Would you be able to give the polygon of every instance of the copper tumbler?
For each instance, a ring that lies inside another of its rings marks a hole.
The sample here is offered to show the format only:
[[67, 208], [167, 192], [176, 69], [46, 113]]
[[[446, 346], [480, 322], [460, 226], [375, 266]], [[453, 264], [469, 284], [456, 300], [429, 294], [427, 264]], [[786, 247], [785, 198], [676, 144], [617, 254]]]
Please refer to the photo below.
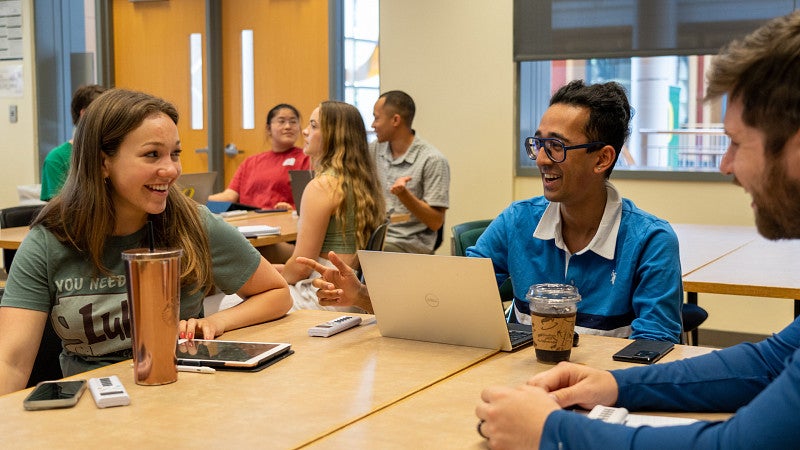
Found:
[[180, 303], [180, 278], [182, 249], [158, 249], [151, 251], [147, 247], [123, 251], [122, 256], [126, 267], [128, 299], [131, 309], [132, 321], [134, 373], [135, 382], [140, 385], [162, 385], [177, 381], [176, 343], [178, 334]]

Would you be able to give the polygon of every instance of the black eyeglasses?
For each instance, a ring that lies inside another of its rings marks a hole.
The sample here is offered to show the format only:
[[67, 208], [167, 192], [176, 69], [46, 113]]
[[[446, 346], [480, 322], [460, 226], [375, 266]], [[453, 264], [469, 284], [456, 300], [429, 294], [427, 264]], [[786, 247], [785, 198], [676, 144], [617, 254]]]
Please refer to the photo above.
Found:
[[562, 163], [566, 158], [566, 151], [569, 150], [586, 148], [588, 153], [607, 144], [598, 141], [585, 144], [570, 146], [565, 146], [564, 142], [556, 138], [527, 137], [525, 141], [525, 147], [528, 155], [531, 160], [536, 160], [538, 152], [543, 149], [550, 160], [556, 163]]

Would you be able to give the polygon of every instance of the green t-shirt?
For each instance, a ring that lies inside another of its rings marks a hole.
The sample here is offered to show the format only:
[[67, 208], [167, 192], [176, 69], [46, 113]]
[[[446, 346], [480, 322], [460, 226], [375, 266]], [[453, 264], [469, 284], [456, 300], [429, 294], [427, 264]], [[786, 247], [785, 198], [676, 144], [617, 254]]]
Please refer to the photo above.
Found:
[[43, 201], [48, 201], [57, 195], [60, 191], [67, 177], [70, 165], [70, 161], [73, 148], [71, 142], [65, 142], [49, 152], [44, 161], [42, 169], [42, 184], [40, 198]]
[[[22, 243], [15, 256], [0, 305], [50, 312], [50, 320], [64, 347], [61, 358], [65, 376], [114, 362], [129, 358], [132, 334], [124, 263], [121, 257], [121, 250], [143, 247], [145, 228], [127, 236], [111, 236], [106, 243], [103, 260], [113, 275], [96, 274], [92, 263], [82, 254], [59, 242], [52, 233], [41, 226], [35, 226]], [[206, 207], [199, 207], [211, 247], [213, 281], [218, 288], [229, 295], [238, 291], [257, 269], [261, 256], [237, 229], [210, 213]], [[181, 289], [180, 319], [203, 317], [203, 296], [202, 290], [189, 295], [190, 287]]]

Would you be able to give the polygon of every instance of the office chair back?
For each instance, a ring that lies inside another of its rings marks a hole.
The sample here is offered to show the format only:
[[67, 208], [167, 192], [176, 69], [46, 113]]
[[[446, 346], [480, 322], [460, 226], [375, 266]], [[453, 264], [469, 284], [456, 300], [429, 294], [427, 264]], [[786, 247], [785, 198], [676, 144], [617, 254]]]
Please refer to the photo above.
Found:
[[387, 234], [388, 228], [390, 221], [387, 219], [373, 231], [366, 245], [365, 250], [379, 251], [383, 251], [384, 247], [385, 239]]
[[[20, 205], [0, 210], [0, 228], [9, 228], [23, 226], [29, 226], [44, 205]], [[16, 250], [3, 249], [3, 264], [7, 272], [10, 267]]]
[[[59, 360], [59, 356], [62, 350], [61, 340], [55, 332], [48, 317], [43, 332], [41, 343], [26, 387], [35, 386], [38, 382], [63, 378]], [[44, 205], [21, 205], [0, 210], [0, 228], [6, 228], [30, 225], [30, 224]], [[8, 272], [11, 267], [16, 250], [4, 249], [3, 256], [4, 267]]]
[[466, 248], [475, 244], [480, 236], [492, 221], [487, 219], [485, 220], [477, 220], [458, 224], [452, 227], [452, 254], [455, 256], [465, 256]]
[[681, 310], [683, 330], [681, 337], [682, 344], [698, 345], [698, 328], [708, 317], [708, 313], [704, 308], [692, 303], [684, 303]]
[[[375, 229], [371, 235], [364, 249], [374, 251], [383, 251], [385, 240], [390, 222], [388, 217], [384, 222]], [[360, 267], [355, 270], [356, 275], [362, 283], [365, 281]], [[389, 212], [386, 217], [390, 216]]]
[[434, 252], [440, 248], [443, 242], [444, 236], [443, 234], [444, 230], [444, 222], [441, 227], [438, 229], [434, 246]]
[[[452, 249], [451, 253], [455, 256], [466, 256], [465, 252], [467, 248], [475, 244], [480, 236], [491, 223], [490, 219], [479, 220], [461, 223], [452, 227]], [[513, 288], [510, 277], [499, 287], [500, 296], [501, 300], [505, 302], [513, 300]]]

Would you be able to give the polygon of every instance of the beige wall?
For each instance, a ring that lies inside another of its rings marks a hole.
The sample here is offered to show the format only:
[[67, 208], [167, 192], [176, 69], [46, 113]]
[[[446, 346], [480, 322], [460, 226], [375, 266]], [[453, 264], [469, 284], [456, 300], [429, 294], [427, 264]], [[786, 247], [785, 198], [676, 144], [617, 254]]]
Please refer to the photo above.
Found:
[[382, 0], [380, 10], [380, 56], [381, 90], [400, 89], [408, 92], [415, 100], [417, 111], [413, 126], [419, 135], [438, 147], [448, 158], [451, 170], [450, 208], [446, 217], [446, 240], [439, 252], [449, 253], [449, 229], [453, 224], [497, 215], [512, 199], [512, 191], [514, 127], [512, 118], [514, 109], [514, 68], [511, 50], [511, 1], [490, 2], [471, 0]]
[[[35, 93], [35, 74], [33, 68], [33, 31], [32, 0], [23, 0], [23, 60], [0, 61], [0, 69], [4, 72], [15, 66], [22, 65], [23, 87], [23, 97], [0, 97], [0, 208], [17, 205], [18, 201], [16, 186], [39, 183], [36, 130]], [[18, 123], [9, 123], [9, 109], [10, 105], [16, 105], [18, 112]]]
[[[446, 221], [448, 243], [450, 226], [464, 221], [494, 216], [511, 201], [542, 194], [539, 178], [514, 177], [515, 117], [515, 67], [512, 57], [512, 0], [485, 1], [474, 0], [381, 0], [381, 90], [404, 89], [414, 97], [418, 108], [415, 130], [445, 153], [451, 164], [450, 208]], [[740, 188], [727, 183], [674, 182], [627, 180], [615, 180], [616, 187], [640, 207], [674, 223], [751, 225], [753, 221], [749, 198]], [[703, 328], [767, 334], [779, 330], [791, 321], [793, 308], [791, 301], [732, 296], [700, 295], [700, 302], [711, 314]], [[449, 247], [445, 244], [439, 253], [449, 253]]]

